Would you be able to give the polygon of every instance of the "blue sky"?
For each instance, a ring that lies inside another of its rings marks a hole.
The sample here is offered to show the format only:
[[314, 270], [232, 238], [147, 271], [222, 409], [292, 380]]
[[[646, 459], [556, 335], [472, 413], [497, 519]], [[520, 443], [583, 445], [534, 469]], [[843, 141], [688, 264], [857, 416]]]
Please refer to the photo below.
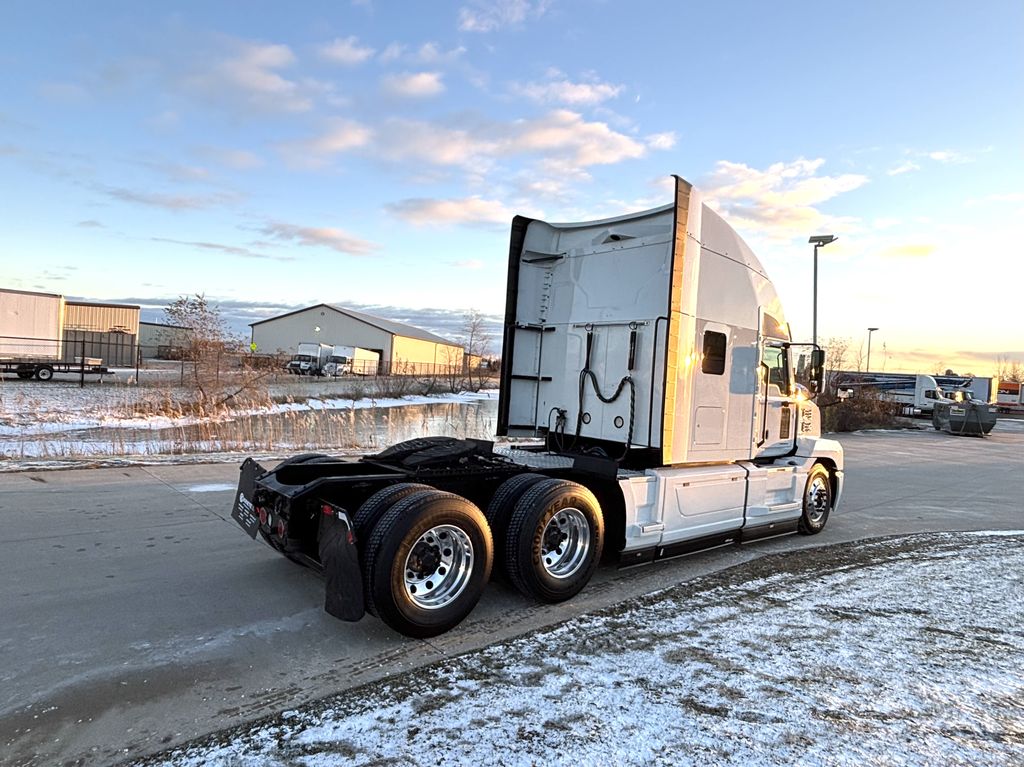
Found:
[[947, 366], [989, 376], [999, 356], [1024, 360], [1020, 228], [1024, 208], [1024, 5], [1017, 0], [966, 5], [950, 2], [624, 3], [563, 0], [431, 3], [338, 2], [276, 3], [31, 3], [7, 2], [0, 37], [0, 250], [1, 286], [159, 307], [181, 294], [205, 292], [236, 325], [320, 301], [365, 308], [446, 332], [469, 307], [497, 316], [503, 312], [508, 225], [515, 212], [568, 221], [616, 215], [669, 202], [667, 177], [675, 172], [696, 184], [752, 245], [778, 286], [797, 338], [811, 335], [812, 234], [837, 233], [841, 239], [820, 252], [819, 338], [847, 338], [855, 356], [873, 325], [872, 367], [927, 372]]

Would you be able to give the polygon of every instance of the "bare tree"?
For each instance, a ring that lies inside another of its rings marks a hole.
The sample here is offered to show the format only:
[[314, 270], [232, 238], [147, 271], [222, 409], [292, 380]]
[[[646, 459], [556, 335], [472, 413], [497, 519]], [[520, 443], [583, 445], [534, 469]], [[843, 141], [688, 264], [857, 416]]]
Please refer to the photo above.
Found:
[[478, 391], [482, 385], [483, 376], [480, 369], [483, 362], [488, 353], [492, 338], [486, 328], [486, 320], [483, 314], [475, 309], [471, 309], [465, 314], [460, 341], [465, 349], [464, 364], [467, 387], [473, 391]]
[[184, 327], [189, 329], [187, 346], [183, 350], [183, 358], [191, 363], [190, 383], [196, 393], [199, 405], [207, 405], [218, 393], [220, 360], [230, 339], [226, 326], [218, 308], [210, 305], [203, 293], [190, 296], [181, 296], [163, 309], [168, 324]]
[[998, 366], [996, 376], [1000, 380], [1020, 383], [1024, 383], [1024, 364], [1019, 360], [1011, 360], [1007, 357], [1000, 356], [997, 361]]

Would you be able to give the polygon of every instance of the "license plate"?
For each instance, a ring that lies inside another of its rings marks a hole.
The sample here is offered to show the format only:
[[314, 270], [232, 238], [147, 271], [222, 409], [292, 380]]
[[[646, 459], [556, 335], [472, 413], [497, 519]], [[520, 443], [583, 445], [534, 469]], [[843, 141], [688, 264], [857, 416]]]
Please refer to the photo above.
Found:
[[241, 466], [239, 483], [236, 491], [235, 500], [231, 516], [251, 538], [255, 539], [259, 529], [260, 521], [253, 504], [256, 478], [265, 473], [265, 468], [249, 457]]

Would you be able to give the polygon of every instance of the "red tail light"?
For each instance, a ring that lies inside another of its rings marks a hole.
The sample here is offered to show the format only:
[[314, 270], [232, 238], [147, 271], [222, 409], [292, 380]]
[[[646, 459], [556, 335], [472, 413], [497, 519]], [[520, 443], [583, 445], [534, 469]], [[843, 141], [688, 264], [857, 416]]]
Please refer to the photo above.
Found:
[[268, 519], [268, 515], [266, 509], [262, 507], [257, 507], [258, 517], [259, 515], [260, 524], [266, 526]]
[[283, 520], [279, 520], [277, 526], [277, 533], [279, 538], [284, 538], [286, 534], [286, 528], [285, 524]]
[[329, 503], [324, 503], [321, 508], [322, 513], [327, 516], [331, 516], [334, 512], [333, 508]]

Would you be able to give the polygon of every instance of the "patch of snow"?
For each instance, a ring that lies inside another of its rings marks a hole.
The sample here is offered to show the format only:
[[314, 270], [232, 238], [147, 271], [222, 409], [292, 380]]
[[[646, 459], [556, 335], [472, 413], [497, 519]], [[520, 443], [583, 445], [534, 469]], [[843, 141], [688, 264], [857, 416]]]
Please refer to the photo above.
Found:
[[207, 484], [192, 486], [187, 488], [187, 492], [196, 493], [221, 492], [228, 491], [233, 491], [236, 485], [224, 483], [215, 483], [213, 484]]
[[962, 766], [1024, 764], [1024, 537], [998, 533], [913, 536], [771, 556], [531, 635], [504, 642], [307, 706], [254, 726], [239, 728], [140, 762], [168, 767], [369, 764], [529, 765], [849, 765], [926, 764]]

